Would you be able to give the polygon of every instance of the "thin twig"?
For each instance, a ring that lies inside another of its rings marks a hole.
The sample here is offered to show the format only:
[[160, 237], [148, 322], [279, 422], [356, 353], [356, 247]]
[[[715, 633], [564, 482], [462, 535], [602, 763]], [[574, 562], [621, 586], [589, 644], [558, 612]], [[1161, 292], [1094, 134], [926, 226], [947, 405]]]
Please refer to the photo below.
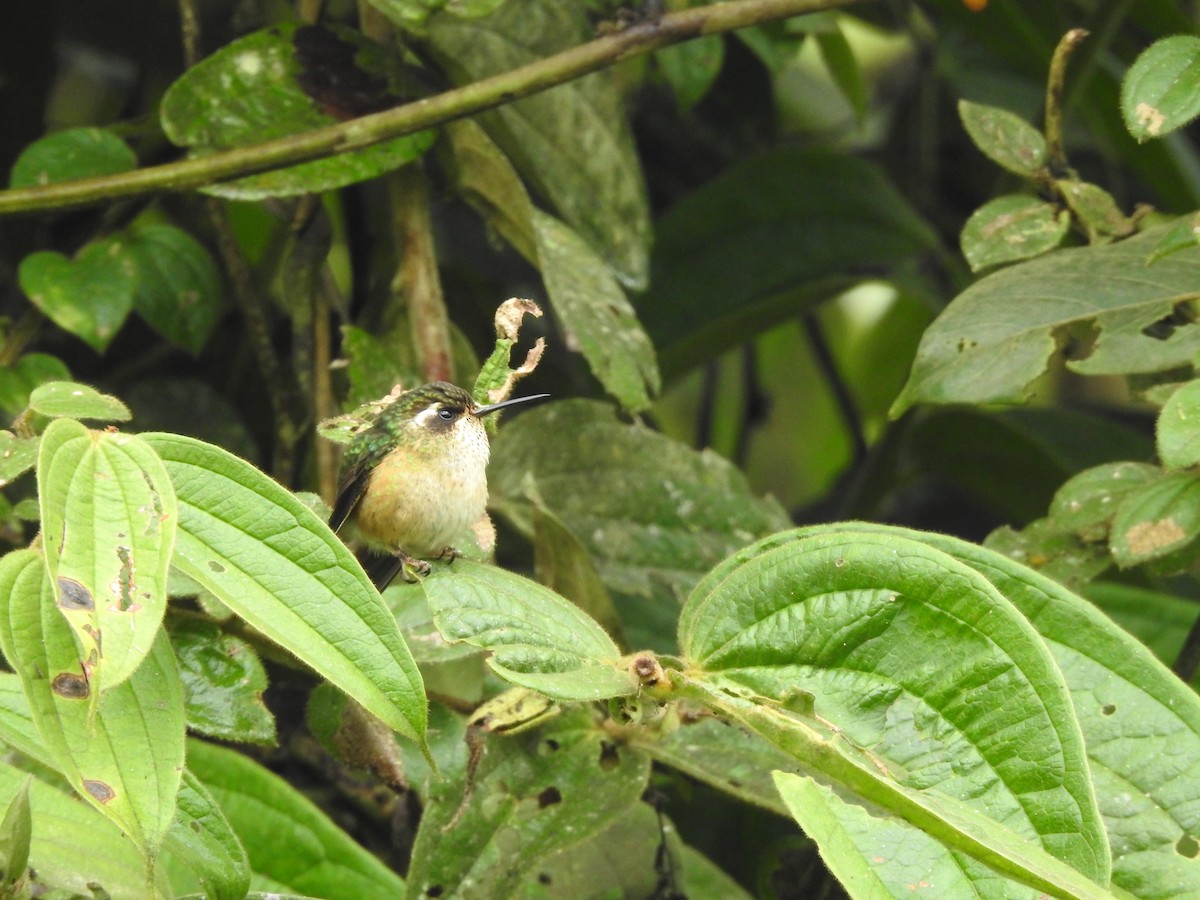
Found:
[[1069, 169], [1064, 146], [1062, 125], [1063, 111], [1063, 95], [1067, 64], [1072, 52], [1089, 34], [1085, 29], [1077, 28], [1067, 32], [1056, 47], [1050, 64], [1045, 102], [1045, 133], [1048, 163], [1051, 172], [1058, 176], [1066, 173]]
[[825, 337], [818, 317], [811, 312], [802, 316], [802, 328], [812, 352], [815, 364], [827, 383], [851, 441], [852, 456], [851, 467], [856, 467], [867, 457], [868, 449], [863, 423], [851, 391], [839, 371], [835, 357]]
[[675, 43], [797, 15], [849, 5], [855, 0], [732, 0], [722, 3], [686, 9], [642, 21], [574, 48], [451, 91], [385, 111], [255, 145], [120, 174], [0, 192], [0, 215], [71, 207], [110, 201], [116, 198], [161, 191], [186, 191], [314, 159], [349, 152], [494, 108]]

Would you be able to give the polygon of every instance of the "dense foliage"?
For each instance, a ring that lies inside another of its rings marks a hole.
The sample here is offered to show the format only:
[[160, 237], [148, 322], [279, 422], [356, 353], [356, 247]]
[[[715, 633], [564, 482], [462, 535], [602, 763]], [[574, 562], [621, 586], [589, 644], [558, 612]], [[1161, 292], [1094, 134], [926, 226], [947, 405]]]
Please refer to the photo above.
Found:
[[[23, 59], [0, 78], [0, 275], [6, 288], [0, 347], [0, 538], [0, 744], [0, 896], [597, 897], [1171, 897], [1200, 895], [1200, 701], [1189, 683], [1200, 660], [1200, 327], [1200, 151], [1186, 129], [1200, 111], [1200, 13], [1177, 1], [745, 0], [619, 4], [605, 0], [250, 0], [5, 8], [4, 59]], [[377, 590], [353, 551], [326, 524], [343, 444], [400, 388], [437, 379], [469, 386], [480, 403], [545, 390], [552, 398], [493, 429], [490, 506], [498, 535], [479, 527], [427, 576]]]

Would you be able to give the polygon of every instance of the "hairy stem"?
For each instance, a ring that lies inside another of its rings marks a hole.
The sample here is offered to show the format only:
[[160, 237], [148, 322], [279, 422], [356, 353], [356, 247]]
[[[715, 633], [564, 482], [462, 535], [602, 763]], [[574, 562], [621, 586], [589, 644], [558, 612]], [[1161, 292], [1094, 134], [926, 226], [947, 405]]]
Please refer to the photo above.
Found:
[[345, 153], [471, 115], [553, 87], [642, 54], [692, 38], [719, 33], [792, 16], [849, 5], [854, 0], [731, 0], [723, 3], [682, 10], [640, 22], [577, 47], [445, 93], [377, 113], [260, 144], [125, 173], [0, 192], [0, 215], [67, 208], [160, 191], [185, 191], [318, 158]]
[[1062, 123], [1063, 113], [1063, 96], [1067, 64], [1072, 52], [1088, 35], [1087, 31], [1080, 28], [1069, 30], [1062, 38], [1054, 51], [1049, 70], [1045, 103], [1045, 134], [1049, 167], [1055, 176], [1060, 176], [1069, 170], [1063, 139]]

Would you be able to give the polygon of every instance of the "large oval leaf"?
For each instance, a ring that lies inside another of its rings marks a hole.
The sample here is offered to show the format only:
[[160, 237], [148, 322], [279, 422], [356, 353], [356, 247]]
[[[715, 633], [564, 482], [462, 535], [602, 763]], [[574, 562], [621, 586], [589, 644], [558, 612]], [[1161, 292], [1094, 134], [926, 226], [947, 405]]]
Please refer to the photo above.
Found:
[[1107, 883], [1109, 861], [1107, 841], [1092, 790], [1081, 734], [1061, 675], [1034, 630], [983, 576], [945, 554], [908, 538], [825, 528], [797, 536], [787, 532], [756, 544], [717, 567], [691, 595], [680, 619], [680, 645], [693, 667], [775, 701], [792, 704], [809, 695], [816, 714], [888, 767], [903, 787], [967, 804], [1102, 884]]
[[1200, 332], [1187, 308], [1175, 309], [1192, 301], [1200, 265], [1200, 246], [1179, 251], [1150, 265], [1145, 262], [1170, 226], [1163, 226], [1110, 245], [1053, 251], [1031, 261], [1005, 268], [977, 282], [956, 297], [924, 334], [908, 383], [892, 409], [895, 416], [915, 403], [974, 403], [1019, 402], [1028, 398], [1033, 382], [1045, 372], [1052, 356], [1065, 355], [1067, 368], [1085, 374], [1153, 373], [1188, 364], [1200, 347]]
[[495, 567], [461, 560], [423, 580], [423, 589], [441, 636], [451, 641], [462, 641], [491, 651], [487, 663], [506, 680], [561, 700], [595, 700], [635, 693], [637, 686], [628, 673], [616, 667], [621, 652], [598, 624], [569, 601], [541, 585]]
[[53, 421], [43, 434], [39, 452], [38, 481], [46, 560], [59, 610], [73, 629], [92, 691], [103, 692], [127, 679], [151, 649], [166, 607], [168, 570], [174, 542], [177, 513], [171, 481], [154, 451], [139, 436], [89, 430], [71, 418]]
[[123, 830], [149, 863], [156, 857], [172, 819], [183, 768], [184, 730], [182, 686], [166, 633], [159, 631], [148, 656], [127, 680], [110, 688], [95, 702], [86, 666], [81, 661], [71, 629], [60, 614], [40, 555], [32, 551], [15, 551], [0, 561], [0, 646], [20, 676], [38, 734], [58, 769], [81, 796]]
[[318, 517], [295, 497], [250, 464], [213, 445], [179, 435], [155, 433], [143, 437], [160, 454], [174, 484], [180, 504], [175, 564], [256, 628], [301, 659], [397, 731], [423, 743], [426, 721], [426, 707], [421, 678], [392, 616], [352, 554]]

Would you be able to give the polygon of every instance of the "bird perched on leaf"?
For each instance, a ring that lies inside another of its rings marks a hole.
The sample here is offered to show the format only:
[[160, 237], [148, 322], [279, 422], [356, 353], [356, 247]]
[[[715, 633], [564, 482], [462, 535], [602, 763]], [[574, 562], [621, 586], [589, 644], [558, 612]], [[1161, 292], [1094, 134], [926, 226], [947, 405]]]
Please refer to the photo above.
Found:
[[504, 408], [550, 396], [544, 393], [477, 407], [469, 392], [448, 382], [433, 382], [403, 393], [380, 412], [374, 421], [353, 437], [344, 455], [330, 526], [337, 532], [348, 524], [367, 547], [392, 555], [386, 571], [378, 573], [375, 579], [380, 590], [400, 571], [410, 581], [413, 572], [423, 575], [431, 571], [427, 559], [456, 554], [451, 542], [486, 517], [487, 490], [486, 469], [491, 449], [482, 417]]

